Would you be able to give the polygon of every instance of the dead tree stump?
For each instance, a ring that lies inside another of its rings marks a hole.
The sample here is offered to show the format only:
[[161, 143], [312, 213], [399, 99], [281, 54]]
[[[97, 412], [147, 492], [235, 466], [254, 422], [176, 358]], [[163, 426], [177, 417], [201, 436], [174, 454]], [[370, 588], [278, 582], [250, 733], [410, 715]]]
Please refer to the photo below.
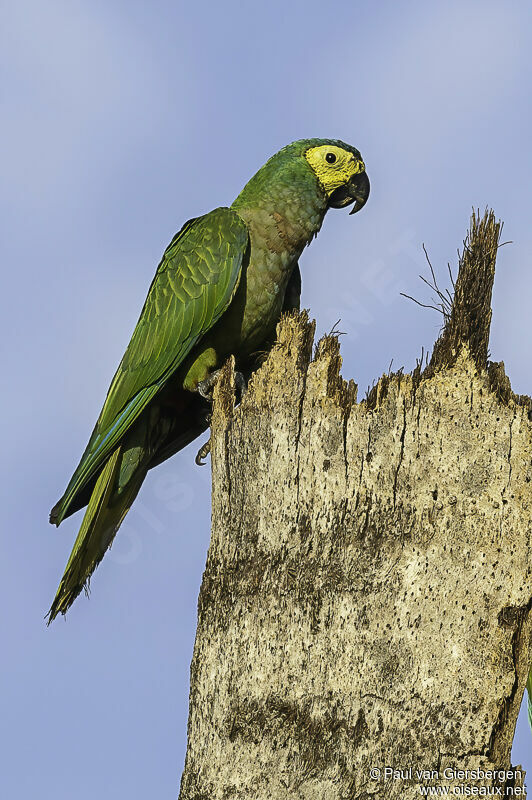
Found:
[[252, 800], [416, 798], [424, 786], [499, 787], [520, 794], [524, 773], [511, 774], [510, 749], [530, 662], [532, 583], [532, 429], [529, 398], [513, 394], [502, 364], [488, 363], [491, 294], [500, 229], [491, 212], [482, 219], [474, 216], [461, 260], [451, 308], [427, 368], [383, 376], [366, 398], [357, 403], [355, 384], [342, 380], [338, 338], [322, 338], [312, 358], [314, 327], [305, 314], [288, 316], [279, 325], [277, 342], [262, 367], [254, 375], [242, 404], [235, 408], [233, 364], [227, 364], [216, 390], [212, 430], [212, 537], [199, 600], [198, 628], [192, 666], [187, 756], [180, 797], [184, 800]]

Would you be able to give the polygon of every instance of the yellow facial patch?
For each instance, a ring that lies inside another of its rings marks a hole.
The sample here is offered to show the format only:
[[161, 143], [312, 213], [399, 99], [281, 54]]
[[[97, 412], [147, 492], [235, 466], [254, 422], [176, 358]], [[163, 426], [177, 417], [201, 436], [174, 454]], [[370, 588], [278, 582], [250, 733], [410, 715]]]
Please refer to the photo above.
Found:
[[322, 187], [329, 196], [338, 188], [346, 183], [354, 174], [365, 171], [365, 166], [362, 160], [357, 159], [352, 152], [347, 151], [340, 147], [333, 145], [322, 145], [308, 149], [304, 155], [315, 173]]

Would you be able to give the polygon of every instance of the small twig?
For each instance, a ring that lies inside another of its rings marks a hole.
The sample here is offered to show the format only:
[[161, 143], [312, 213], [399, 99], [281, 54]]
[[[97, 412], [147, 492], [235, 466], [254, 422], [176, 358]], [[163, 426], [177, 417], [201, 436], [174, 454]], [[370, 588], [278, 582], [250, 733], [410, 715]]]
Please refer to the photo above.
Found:
[[452, 269], [449, 261], [447, 265], [448, 269], [449, 276], [454, 292], [455, 286], [455, 280], [452, 273]]
[[[433, 298], [435, 304], [426, 304], [407, 294], [401, 292], [401, 295], [413, 301], [422, 307], [435, 310], [443, 315], [445, 324], [450, 318], [453, 301], [453, 295], [447, 288], [443, 292], [439, 287], [437, 281], [435, 272], [429, 257], [426, 247], [423, 242], [422, 246], [427, 262], [429, 266], [432, 280], [430, 280], [419, 274], [420, 279], [437, 295], [439, 301]], [[453, 292], [455, 289], [455, 285], [450, 268], [449, 263], [448, 265]]]
[[337, 326], [341, 323], [341, 318], [335, 322], [327, 336], [332, 337], [330, 336], [338, 337], [342, 335], [346, 335], [346, 332], [343, 332], [335, 330]]
[[405, 293], [400, 292], [400, 295], [406, 298], [411, 300], [420, 306], [425, 308], [429, 308], [439, 312], [441, 313], [441, 309], [433, 305], [423, 303], [415, 298]]

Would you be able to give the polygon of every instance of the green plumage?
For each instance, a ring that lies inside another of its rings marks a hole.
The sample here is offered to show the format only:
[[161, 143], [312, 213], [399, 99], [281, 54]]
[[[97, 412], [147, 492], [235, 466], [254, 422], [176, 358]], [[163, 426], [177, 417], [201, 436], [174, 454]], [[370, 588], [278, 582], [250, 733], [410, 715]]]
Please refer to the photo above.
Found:
[[[271, 342], [282, 309], [298, 305], [299, 255], [320, 229], [327, 208], [343, 206], [354, 200], [363, 205], [370, 187], [367, 182], [357, 189], [354, 176], [365, 170], [358, 151], [338, 141], [314, 139], [295, 142], [272, 157], [243, 189], [231, 208], [220, 208], [186, 223], [168, 246], [158, 267], [132, 338], [114, 377], [91, 438], [65, 492], [51, 512], [50, 521], [56, 524], [86, 504], [85, 516], [48, 618], [67, 611], [103, 556], [150, 469], [189, 443], [207, 427], [208, 403], [196, 392], [198, 385], [232, 353], [240, 370], [249, 370], [255, 353]], [[345, 155], [348, 171], [339, 190], [339, 168], [324, 161], [328, 148]], [[310, 148], [323, 148], [323, 174], [318, 175], [305, 156]]]
[[105, 402], [88, 445], [63, 497], [52, 512], [52, 521], [58, 524], [62, 521], [75, 494], [95, 475], [126, 432], [205, 332], [209, 330], [229, 305], [239, 280], [242, 263], [248, 246], [248, 231], [241, 219], [228, 208], [219, 208], [204, 216], [186, 223], [164, 253], [130, 342], [110, 386]]

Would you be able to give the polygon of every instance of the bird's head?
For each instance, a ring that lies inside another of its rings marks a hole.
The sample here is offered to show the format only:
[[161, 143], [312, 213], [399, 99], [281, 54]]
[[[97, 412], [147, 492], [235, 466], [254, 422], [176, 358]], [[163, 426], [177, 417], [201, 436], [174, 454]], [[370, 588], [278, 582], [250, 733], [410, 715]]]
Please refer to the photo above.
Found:
[[370, 185], [363, 160], [359, 151], [353, 147], [338, 140], [313, 140], [317, 143], [311, 144], [303, 151], [303, 155], [313, 171], [320, 185], [328, 198], [328, 206], [334, 208], [343, 208], [354, 202], [354, 206], [350, 214], [356, 213], [364, 206], [369, 196]]
[[361, 209], [368, 199], [370, 186], [361, 154], [357, 149], [339, 140], [314, 138], [298, 140], [284, 147], [269, 159], [245, 186], [233, 205], [241, 214], [245, 208], [253, 210], [257, 204], [273, 203], [277, 211], [287, 199], [286, 191], [293, 191], [295, 197], [303, 195], [305, 191], [318, 192], [323, 212], [330, 208], [342, 208], [354, 203], [352, 213]]

